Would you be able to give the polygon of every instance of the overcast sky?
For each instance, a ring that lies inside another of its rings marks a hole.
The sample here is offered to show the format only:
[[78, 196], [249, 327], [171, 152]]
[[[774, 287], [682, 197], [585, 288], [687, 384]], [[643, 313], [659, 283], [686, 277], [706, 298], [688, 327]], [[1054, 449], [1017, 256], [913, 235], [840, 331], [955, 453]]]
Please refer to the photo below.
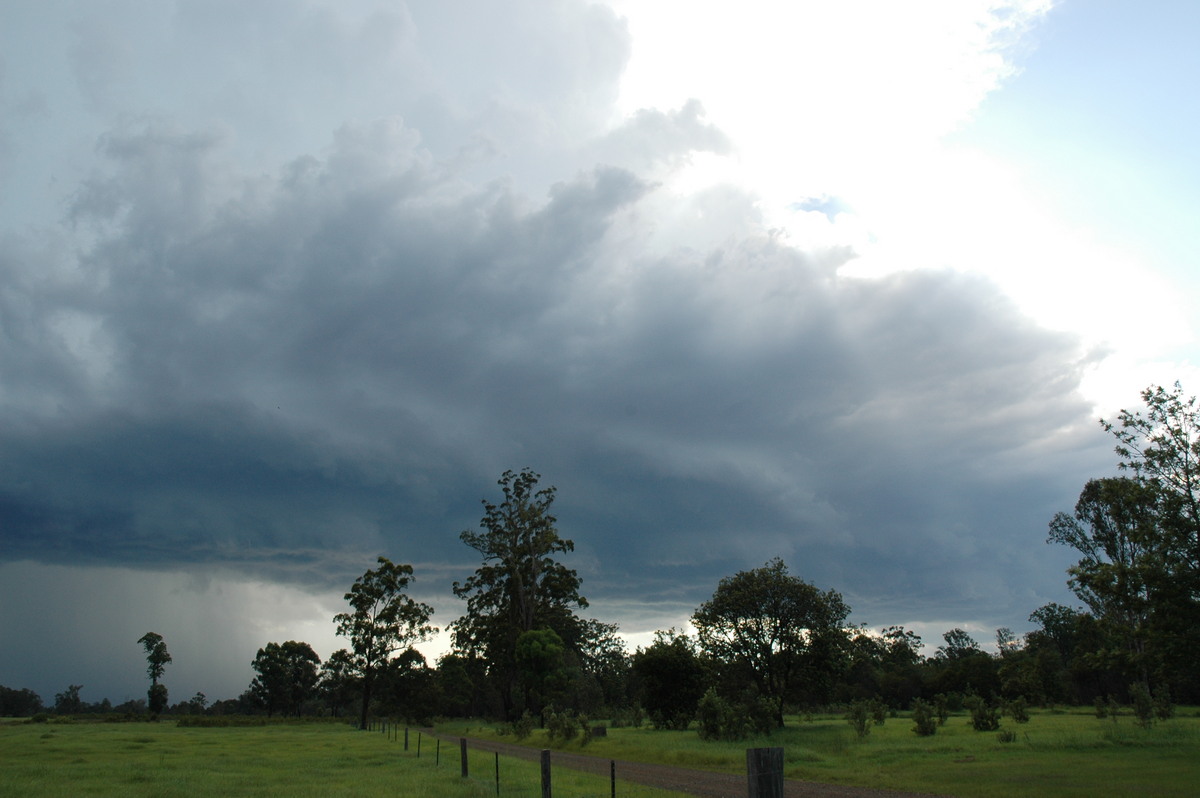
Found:
[[718, 2], [434, 1], [17, 0], [0, 7], [0, 684], [52, 695], [75, 682], [87, 701], [144, 696], [143, 632], [162, 633], [175, 660], [164, 676], [173, 700], [234, 697], [248, 686], [254, 652], [269, 641], [308, 640], [323, 658], [342, 645], [331, 624], [346, 588], [382, 554], [416, 568], [415, 595], [434, 604], [442, 628], [463, 611], [449, 588], [480, 564], [458, 533], [475, 528], [503, 470], [530, 467], [559, 489], [555, 509], [595, 617], [618, 624], [634, 646], [658, 629], [681, 625], [723, 577], [781, 556], [797, 576], [843, 593], [858, 624], [909, 626], [933, 649], [954, 625], [988, 642], [997, 626], [1028, 630], [1027, 615], [1049, 601], [1067, 602], [1067, 553], [1044, 543], [1052, 513], [1070, 508], [1087, 478], [1113, 473], [1116, 460], [1096, 418], [1136, 404], [1146, 384], [1197, 380], [1195, 240], [1200, 6], [1115, 0], [828, 0], [816, 3]]

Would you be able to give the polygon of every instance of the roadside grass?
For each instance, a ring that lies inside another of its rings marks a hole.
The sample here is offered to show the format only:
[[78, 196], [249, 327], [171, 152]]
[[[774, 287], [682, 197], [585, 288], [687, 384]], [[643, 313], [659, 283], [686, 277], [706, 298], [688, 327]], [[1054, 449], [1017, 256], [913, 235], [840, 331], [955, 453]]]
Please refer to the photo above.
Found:
[[[319, 798], [377, 794], [424, 798], [481, 798], [495, 795], [495, 757], [482, 751], [469, 754], [470, 779], [461, 778], [458, 750], [449, 751], [443, 744], [440, 766], [429, 748], [417, 759], [414, 744], [404, 753], [402, 744], [379, 733], [357, 731], [348, 725], [325, 723], [227, 727], [180, 727], [171, 722], [118, 724], [77, 722], [44, 724], [0, 723], [0, 794], [33, 798], [65, 798], [79, 796], [154, 796], [158, 798], [198, 798], [228, 796], [235, 798]], [[540, 796], [539, 763], [500, 757], [503, 796]], [[571, 795], [609, 795], [608, 780], [557, 768], [553, 774], [556, 793]], [[638, 786], [618, 792], [643, 798], [669, 798], [671, 793]]]
[[[810, 721], [789, 717], [786, 728], [768, 736], [733, 742], [703, 742], [694, 731], [656, 731], [649, 729], [612, 728], [583, 748], [577, 743], [553, 746], [541, 730], [521, 742], [536, 748], [553, 747], [617, 759], [652, 762], [744, 774], [747, 748], [783, 746], [786, 777], [827, 783], [982, 798], [993, 796], [1195, 796], [1200, 778], [1200, 716], [1194, 708], [1182, 708], [1176, 717], [1143, 730], [1128, 714], [1115, 721], [1097, 719], [1091, 711], [1082, 708], [1069, 711], [1032, 711], [1030, 723], [1020, 724], [1004, 719], [1000, 730], [1015, 732], [1015, 741], [1002, 743], [997, 732], [975, 732], [967, 715], [953, 714], [933, 737], [919, 737], [911, 731], [913, 723], [905, 713], [874, 727], [861, 742], [841, 715], [817, 716]], [[438, 726], [439, 732], [517, 742], [511, 735], [499, 735], [494, 727], [465, 723], [449, 723]]]

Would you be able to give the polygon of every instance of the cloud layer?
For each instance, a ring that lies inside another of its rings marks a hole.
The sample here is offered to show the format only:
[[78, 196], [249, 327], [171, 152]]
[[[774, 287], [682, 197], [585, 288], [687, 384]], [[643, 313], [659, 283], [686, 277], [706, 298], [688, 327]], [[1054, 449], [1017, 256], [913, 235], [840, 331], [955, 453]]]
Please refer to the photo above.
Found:
[[807, 244], [765, 227], [754, 194], [720, 184], [682, 194], [670, 182], [699, 153], [728, 153], [732, 143], [695, 102], [612, 120], [617, 86], [631, 44], [622, 22], [603, 6], [530, 2], [504, 15], [478, 3], [471, 27], [439, 4], [261, 7], [232, 29], [211, 3], [179, 3], [126, 31], [118, 14], [94, 26], [84, 4], [64, 58], [75, 72], [81, 114], [100, 129], [56, 224], [9, 231], [0, 242], [0, 551], [5, 561], [220, 574], [324, 594], [343, 588], [381, 553], [416, 565], [421, 591], [443, 595], [476, 565], [457, 532], [474, 526], [501, 470], [531, 466], [559, 488], [558, 516], [597, 614], [639, 631], [706, 598], [720, 577], [781, 555], [801, 577], [845, 592], [859, 619], [873, 624], [966, 619], [1016, 624], [1062, 587], [1062, 564], [1043, 545], [1045, 523], [1105, 458], [1077, 384], [1089, 357], [1073, 336], [1036, 327], [990, 282], [951, 271], [913, 270], [869, 280], [839, 273], [857, 254], [849, 247]]

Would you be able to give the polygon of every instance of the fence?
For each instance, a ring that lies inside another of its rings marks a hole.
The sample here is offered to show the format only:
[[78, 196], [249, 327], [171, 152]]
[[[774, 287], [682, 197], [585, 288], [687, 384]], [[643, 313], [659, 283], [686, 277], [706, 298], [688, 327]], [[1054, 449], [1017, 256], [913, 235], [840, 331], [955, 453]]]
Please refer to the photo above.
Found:
[[[371, 722], [369, 729], [395, 745], [399, 754], [452, 774], [472, 785], [479, 796], [502, 796], [506, 798], [612, 798], [667, 798], [691, 793], [649, 786], [620, 777], [621, 762], [588, 757], [588, 770], [578, 770], [579, 756], [527, 749], [519, 758], [487, 749], [486, 745], [470, 746], [466, 737], [449, 740], [387, 720]], [[739, 781], [738, 793], [754, 798], [783, 798], [783, 748], [747, 750], [747, 779]], [[561, 762], [573, 762], [577, 767], [569, 767]], [[713, 779], [729, 779], [715, 773]]]

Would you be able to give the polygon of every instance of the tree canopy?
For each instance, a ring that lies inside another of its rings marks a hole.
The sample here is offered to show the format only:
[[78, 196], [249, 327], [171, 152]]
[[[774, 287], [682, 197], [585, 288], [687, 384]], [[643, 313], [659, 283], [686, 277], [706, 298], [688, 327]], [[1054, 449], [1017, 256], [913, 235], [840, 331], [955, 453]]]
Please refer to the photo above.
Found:
[[366, 728], [374, 678], [387, 666], [392, 655], [426, 639], [437, 630], [428, 623], [434, 609], [427, 604], [416, 601], [405, 593], [413, 577], [412, 565], [394, 563], [380, 555], [377, 567], [364, 573], [344, 596], [354, 611], [335, 615], [336, 634], [350, 638], [354, 673], [361, 679], [362, 701], [360, 721], [362, 728]]
[[537, 488], [540, 475], [526, 468], [518, 474], [507, 470], [498, 481], [504, 499], [497, 505], [483, 499], [484, 514], [479, 524], [483, 532], [463, 531], [459, 537], [482, 556], [483, 563], [464, 583], [454, 582], [453, 593], [467, 602], [467, 612], [453, 624], [455, 645], [460, 651], [483, 658], [498, 681], [505, 715], [519, 714], [532, 699], [530, 680], [522, 679], [518, 661], [518, 642], [529, 632], [551, 630], [565, 648], [577, 654], [583, 649], [588, 628], [576, 615], [574, 610], [587, 607], [587, 600], [579, 594], [581, 581], [576, 572], [557, 561], [556, 556], [573, 551], [574, 543], [559, 536], [551, 509], [555, 494], [555, 487]]
[[850, 611], [840, 594], [833, 590], [823, 591], [791, 574], [782, 560], [775, 558], [761, 568], [740, 572], [721, 580], [711, 599], [705, 602], [693, 615], [692, 622], [697, 630], [701, 648], [725, 665], [743, 667], [761, 696], [773, 702], [779, 725], [783, 724], [783, 702], [793, 696], [803, 675], [814, 690], [827, 683], [836, 667], [836, 647], [845, 637], [842, 627]]

